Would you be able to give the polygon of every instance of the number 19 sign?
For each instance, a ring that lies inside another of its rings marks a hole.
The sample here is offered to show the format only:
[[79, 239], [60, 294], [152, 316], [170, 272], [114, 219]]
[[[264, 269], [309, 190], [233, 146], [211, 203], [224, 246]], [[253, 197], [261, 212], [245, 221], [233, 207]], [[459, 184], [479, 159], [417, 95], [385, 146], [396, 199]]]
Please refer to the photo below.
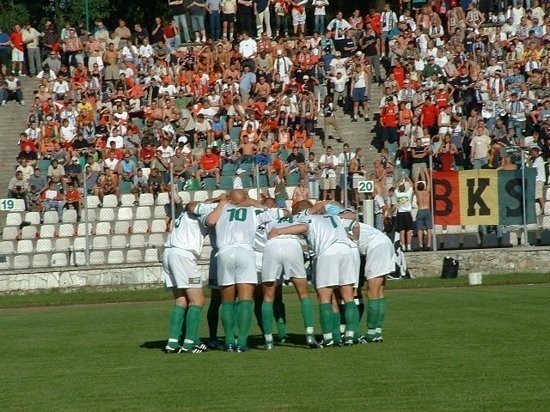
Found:
[[372, 181], [359, 181], [358, 184], [358, 192], [361, 193], [372, 193], [374, 190], [374, 182]]
[[25, 209], [24, 205], [24, 201], [21, 199], [0, 199], [0, 211], [24, 211]]

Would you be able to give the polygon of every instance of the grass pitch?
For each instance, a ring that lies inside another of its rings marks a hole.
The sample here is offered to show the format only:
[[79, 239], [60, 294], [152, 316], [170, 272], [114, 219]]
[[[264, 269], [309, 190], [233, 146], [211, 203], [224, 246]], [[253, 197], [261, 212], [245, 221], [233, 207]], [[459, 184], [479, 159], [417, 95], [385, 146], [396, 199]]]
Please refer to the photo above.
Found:
[[[199, 355], [165, 355], [160, 351], [165, 342], [171, 301], [160, 301], [95, 305], [7, 309], [0, 311], [0, 409], [5, 410], [203, 410], [223, 409], [240, 410], [434, 410], [547, 410], [550, 405], [548, 339], [550, 335], [550, 283], [532, 285], [389, 290], [384, 344], [313, 350], [305, 348], [297, 298], [292, 294], [285, 295], [291, 343], [280, 346], [269, 352], [258, 349], [245, 354], [210, 352]], [[261, 344], [258, 327], [253, 327], [252, 346]], [[206, 334], [205, 315], [201, 333]], [[152, 300], [158, 295], [149, 292]]]

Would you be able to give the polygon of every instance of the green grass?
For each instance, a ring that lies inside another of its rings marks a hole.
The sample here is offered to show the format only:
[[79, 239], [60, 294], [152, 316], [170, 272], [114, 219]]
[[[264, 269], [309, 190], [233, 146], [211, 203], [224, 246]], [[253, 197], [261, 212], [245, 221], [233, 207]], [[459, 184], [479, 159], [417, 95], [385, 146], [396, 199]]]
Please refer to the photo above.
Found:
[[[3, 411], [16, 410], [231, 410], [434, 410], [547, 410], [550, 403], [548, 355], [550, 284], [403, 290], [387, 291], [389, 309], [383, 344], [316, 350], [304, 349], [298, 301], [289, 294], [285, 299], [293, 342], [269, 352], [254, 350], [246, 354], [211, 352], [200, 355], [163, 355], [160, 350], [166, 337], [167, 319], [173, 303], [166, 301], [1, 310], [0, 315], [1, 353], [0, 358], [0, 407]], [[151, 301], [166, 295], [158, 291], [118, 295], [124, 297], [150, 293]], [[259, 336], [253, 336], [253, 344], [260, 344]], [[392, 282], [389, 288], [395, 288], [399, 282]], [[204, 335], [206, 320], [201, 327]]]
[[[53, 306], [106, 303], [164, 301], [171, 299], [171, 295], [163, 288], [154, 288], [139, 290], [119, 290], [107, 292], [88, 290], [74, 290], [69, 292], [57, 290], [33, 293], [19, 294], [8, 294], [0, 295], [0, 309], [9, 308], [40, 306]], [[454, 279], [420, 278], [388, 282], [387, 289], [391, 290], [429, 288], [460, 287], [468, 284], [468, 276], [460, 276]], [[550, 283], [550, 273], [516, 273], [514, 274], [487, 275], [483, 276], [483, 286], [534, 284]], [[284, 293], [294, 293], [293, 287], [286, 287]], [[207, 296], [209, 291], [205, 289]]]

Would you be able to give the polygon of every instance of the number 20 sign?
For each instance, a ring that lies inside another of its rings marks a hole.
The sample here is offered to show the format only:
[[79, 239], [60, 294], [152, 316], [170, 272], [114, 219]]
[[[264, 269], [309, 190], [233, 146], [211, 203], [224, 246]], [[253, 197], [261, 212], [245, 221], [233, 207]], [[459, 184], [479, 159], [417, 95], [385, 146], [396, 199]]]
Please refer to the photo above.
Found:
[[372, 193], [374, 190], [374, 182], [372, 181], [359, 181], [358, 184], [358, 192], [361, 193]]

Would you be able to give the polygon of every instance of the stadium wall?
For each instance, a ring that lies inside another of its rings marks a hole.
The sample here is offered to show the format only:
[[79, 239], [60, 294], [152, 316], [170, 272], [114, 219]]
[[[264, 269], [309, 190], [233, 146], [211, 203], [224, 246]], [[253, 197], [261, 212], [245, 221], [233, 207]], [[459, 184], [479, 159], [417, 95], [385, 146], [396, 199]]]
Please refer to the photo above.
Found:
[[[49, 290], [62, 290], [67, 291], [84, 289], [99, 290], [142, 289], [158, 287], [162, 286], [163, 278], [161, 263], [154, 263], [146, 265], [116, 265], [85, 267], [73, 267], [54, 271], [50, 269], [4, 273], [0, 273], [0, 293], [20, 293]], [[509, 248], [411, 253], [406, 255], [407, 262], [412, 275], [416, 277], [440, 277], [443, 259], [448, 256], [460, 261], [459, 274], [466, 274], [473, 271], [487, 274], [496, 273], [531, 272], [548, 272], [550, 268], [550, 247], [517, 247]], [[208, 277], [208, 266], [206, 261], [202, 261], [200, 265], [202, 275], [205, 284]]]

